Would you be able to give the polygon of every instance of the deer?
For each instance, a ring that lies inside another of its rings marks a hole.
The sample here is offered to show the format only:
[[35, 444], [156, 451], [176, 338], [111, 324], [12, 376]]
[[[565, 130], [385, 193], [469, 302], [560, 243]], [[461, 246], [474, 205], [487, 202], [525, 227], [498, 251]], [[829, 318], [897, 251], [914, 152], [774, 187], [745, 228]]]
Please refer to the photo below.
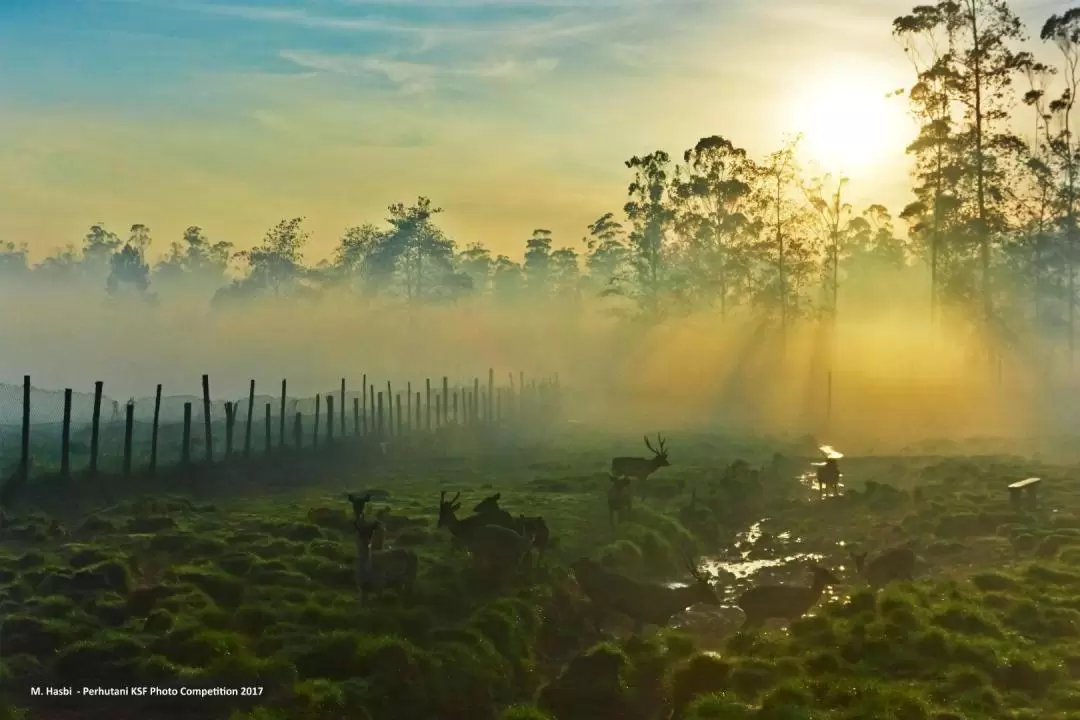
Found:
[[609, 520], [613, 532], [618, 524], [629, 518], [632, 504], [632, 494], [630, 490], [630, 479], [626, 477], [620, 477], [613, 474], [609, 477], [610, 485], [607, 491], [607, 501]]
[[571, 566], [579, 586], [592, 603], [598, 627], [605, 614], [615, 612], [629, 617], [634, 623], [636, 632], [640, 632], [645, 624], [663, 626], [668, 623], [671, 617], [695, 604], [718, 606], [721, 602], [712, 584], [714, 578], [699, 571], [688, 558], [685, 563], [694, 582], [685, 586], [675, 587], [639, 582], [604, 568], [598, 563], [587, 558], [581, 558]]
[[383, 550], [372, 547], [376, 538], [381, 534], [382, 524], [377, 521], [368, 523], [361, 518], [353, 522], [357, 535], [357, 549], [356, 572], [357, 582], [362, 597], [386, 588], [392, 588], [411, 594], [416, 580], [418, 569], [418, 558], [414, 552], [401, 548]]
[[446, 491], [441, 491], [440, 496], [440, 501], [437, 527], [441, 528], [445, 527], [450, 531], [452, 539], [451, 546], [451, 552], [455, 551], [460, 547], [468, 547], [472, 536], [480, 527], [491, 524], [498, 525], [513, 530], [513, 519], [507, 512], [505, 516], [495, 515], [474, 514], [463, 519], [459, 519], [455, 514], [460, 508], [460, 492], [447, 502], [445, 497]]
[[363, 519], [367, 503], [373, 499], [373, 494], [369, 491], [361, 495], [351, 493], [347, 493], [346, 497], [352, 506], [354, 517], [354, 522]]
[[622, 456], [613, 458], [610, 470], [612, 476], [637, 479], [641, 483], [660, 468], [670, 466], [667, 450], [665, 446], [666, 441], [658, 434], [657, 436], [659, 449], [653, 448], [647, 436], [643, 436], [645, 445], [653, 454], [652, 458]]
[[494, 524], [486, 524], [478, 527], [469, 538], [468, 547], [478, 565], [485, 567], [494, 576], [499, 577], [523, 564], [527, 564], [533, 544], [533, 539], [528, 528], [523, 527], [520, 531]]
[[527, 516], [520, 514], [517, 518], [513, 518], [507, 511], [498, 505], [502, 493], [496, 493], [481, 500], [473, 509], [474, 514], [499, 519], [499, 524], [521, 533], [527, 530], [538, 553], [538, 559], [541, 559], [550, 542], [550, 531], [543, 517], [539, 516]]
[[866, 564], [867, 552], [851, 552], [851, 557], [858, 573], [864, 577], [873, 590], [879, 589], [894, 581], [900, 580], [911, 582], [914, 578], [914, 571], [917, 558], [912, 549], [900, 547], [887, 550]]
[[742, 630], [761, 627], [768, 619], [782, 619], [790, 622], [803, 617], [819, 600], [827, 586], [840, 583], [839, 579], [829, 570], [816, 565], [812, 570], [814, 579], [810, 586], [794, 585], [762, 585], [751, 588], [743, 593], [735, 604], [743, 611], [745, 618]]
[[816, 479], [822, 499], [826, 496], [826, 492], [833, 495], [837, 495], [839, 488], [840, 472], [835, 458], [827, 458], [824, 463], [818, 466], [816, 472]]

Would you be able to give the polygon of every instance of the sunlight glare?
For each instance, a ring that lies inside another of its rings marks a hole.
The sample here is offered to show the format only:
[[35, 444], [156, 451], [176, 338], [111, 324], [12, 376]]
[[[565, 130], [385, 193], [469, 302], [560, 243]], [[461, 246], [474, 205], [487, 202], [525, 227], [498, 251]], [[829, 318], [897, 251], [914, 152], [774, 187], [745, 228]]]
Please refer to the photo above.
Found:
[[827, 172], [845, 173], [870, 169], [885, 163], [891, 154], [901, 152], [906, 143], [904, 121], [904, 103], [886, 97], [887, 85], [871, 75], [842, 71], [828, 73], [825, 80], [805, 89], [795, 103], [794, 121], [795, 130], [803, 134], [803, 151]]

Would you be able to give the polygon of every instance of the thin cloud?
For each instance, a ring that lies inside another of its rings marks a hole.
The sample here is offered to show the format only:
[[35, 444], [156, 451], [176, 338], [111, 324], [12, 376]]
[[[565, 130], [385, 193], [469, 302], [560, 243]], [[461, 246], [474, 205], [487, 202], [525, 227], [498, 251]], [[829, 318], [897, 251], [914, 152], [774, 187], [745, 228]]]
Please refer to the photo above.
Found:
[[507, 59], [457, 65], [444, 65], [400, 60], [388, 57], [339, 54], [328, 54], [314, 51], [294, 50], [283, 50], [278, 54], [281, 58], [309, 70], [353, 76], [381, 75], [406, 92], [420, 92], [432, 89], [441, 81], [456, 79], [522, 79], [551, 72], [558, 66], [557, 58], [540, 58], [530, 61]]

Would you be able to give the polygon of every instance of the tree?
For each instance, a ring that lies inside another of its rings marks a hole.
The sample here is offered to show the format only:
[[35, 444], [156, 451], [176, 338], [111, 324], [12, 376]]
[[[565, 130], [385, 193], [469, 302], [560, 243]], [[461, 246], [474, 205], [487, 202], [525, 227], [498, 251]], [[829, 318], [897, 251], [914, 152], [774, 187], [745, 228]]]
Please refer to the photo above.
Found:
[[587, 250], [586, 263], [589, 283], [595, 292], [600, 293], [611, 289], [626, 273], [629, 255], [626, 243], [626, 234], [621, 224], [614, 218], [614, 214], [609, 212], [600, 217], [588, 226], [588, 235], [582, 240]]
[[455, 263], [458, 269], [470, 278], [473, 286], [476, 291], [483, 293], [490, 291], [492, 284], [492, 275], [494, 267], [494, 262], [489, 249], [479, 243], [472, 243], [458, 254]]
[[459, 296], [465, 288], [464, 279], [454, 270], [454, 243], [433, 223], [432, 218], [443, 210], [432, 206], [430, 199], [422, 196], [411, 207], [399, 202], [388, 207], [390, 230], [381, 235], [365, 258], [365, 265], [370, 268], [369, 278], [379, 289], [400, 288], [409, 303], [421, 300], [430, 300], [449, 295], [455, 297]]
[[669, 201], [669, 175], [670, 157], [665, 151], [657, 151], [645, 156], [634, 156], [624, 164], [634, 172], [634, 178], [628, 187], [629, 200], [623, 207], [631, 226], [629, 235], [630, 263], [634, 273], [634, 288], [629, 291], [624, 287], [622, 292], [636, 296], [640, 307], [648, 317], [658, 318], [662, 310], [661, 295], [665, 279], [665, 236], [675, 215]]
[[84, 237], [81, 263], [83, 274], [94, 282], [98, 282], [107, 277], [111, 267], [111, 258], [121, 247], [122, 243], [117, 235], [107, 230], [103, 224], [99, 223], [92, 226]]
[[504, 301], [513, 301], [519, 298], [523, 289], [523, 275], [521, 266], [505, 255], [500, 254], [494, 259], [492, 275], [492, 288], [494, 296], [498, 299]]
[[243, 282], [244, 286], [254, 290], [269, 289], [276, 297], [286, 293], [292, 288], [302, 269], [303, 251], [310, 235], [302, 229], [303, 216], [280, 221], [266, 233], [261, 244], [253, 249], [237, 253], [237, 257], [245, 259], [250, 265], [249, 276]]
[[786, 337], [790, 321], [801, 312], [803, 303], [802, 290], [813, 269], [813, 246], [806, 235], [808, 217], [805, 206], [796, 200], [794, 194], [796, 188], [800, 187], [799, 172], [796, 162], [796, 150], [800, 137], [794, 137], [773, 153], [758, 168], [760, 180], [756, 185], [756, 201], [762, 229], [761, 235], [756, 244], [760, 275], [756, 290], [756, 298], [759, 304], [779, 314], [781, 336]]
[[842, 237], [847, 230], [852, 219], [852, 207], [841, 198], [849, 178], [841, 177], [833, 182], [833, 178], [827, 174], [814, 180], [803, 188], [807, 199], [814, 212], [826, 242], [827, 258], [823, 280], [823, 287], [828, 298], [827, 307], [833, 321], [836, 321], [838, 310], [839, 271]]
[[230, 260], [233, 256], [233, 244], [226, 241], [212, 242], [199, 226], [189, 226], [183, 233], [181, 241], [171, 243], [168, 253], [154, 268], [155, 283], [176, 283], [187, 280], [193, 280], [201, 287], [209, 286], [217, 288], [226, 282], [226, 276]]
[[577, 251], [571, 248], [565, 247], [556, 250], [550, 254], [550, 285], [557, 297], [571, 304], [575, 304], [580, 300], [581, 292], [581, 277]]
[[527, 288], [531, 293], [538, 294], [550, 292], [551, 255], [552, 249], [552, 234], [549, 229], [533, 229], [532, 235], [525, 243], [525, 248], [523, 269]]
[[686, 211], [685, 226], [694, 242], [695, 267], [705, 276], [705, 282], [719, 299], [722, 318], [726, 316], [729, 299], [732, 259], [740, 234], [751, 224], [746, 212], [752, 189], [750, 184], [756, 170], [746, 152], [723, 137], [714, 135], [700, 139], [695, 146], [684, 153], [685, 173], [677, 172], [675, 184], [676, 194]]
[[0, 243], [0, 277], [9, 280], [26, 277], [29, 273], [28, 254], [28, 247], [24, 244], [17, 245], [9, 241]]
[[1080, 87], [1080, 8], [1074, 8], [1061, 15], [1052, 15], [1041, 28], [1040, 37], [1044, 42], [1053, 42], [1060, 52], [1064, 65], [1064, 87], [1060, 95], [1041, 111], [1044, 116], [1048, 154], [1055, 160], [1057, 168], [1064, 177], [1060, 196], [1063, 212], [1063, 226], [1066, 247], [1065, 268], [1068, 315], [1067, 320], [1068, 346], [1070, 363], [1075, 361], [1075, 322], [1077, 298], [1076, 285], [1077, 203], [1078, 199], [1077, 172], [1080, 161], [1080, 145], [1071, 129], [1071, 119]]
[[334, 252], [332, 268], [329, 270], [331, 277], [355, 290], [359, 284], [366, 292], [372, 289], [367, 282], [371, 273], [368, 260], [386, 234], [371, 223], [352, 227], [346, 230]]

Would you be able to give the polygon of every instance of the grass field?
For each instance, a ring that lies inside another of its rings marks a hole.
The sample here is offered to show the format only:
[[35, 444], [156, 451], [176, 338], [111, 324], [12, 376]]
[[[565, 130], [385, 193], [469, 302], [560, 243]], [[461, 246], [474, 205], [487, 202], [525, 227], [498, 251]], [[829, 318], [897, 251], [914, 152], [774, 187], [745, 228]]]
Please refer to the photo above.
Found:
[[[5, 531], [0, 559], [0, 666], [6, 718], [277, 718], [653, 720], [663, 718], [880, 718], [884, 719], [1067, 718], [1080, 714], [1080, 493], [1072, 466], [1042, 466], [1011, 456], [845, 458], [845, 494], [821, 500], [796, 478], [806, 463], [796, 459], [755, 486], [721, 482], [721, 470], [737, 457], [764, 466], [776, 450], [795, 457], [807, 448], [708, 435], [670, 437], [672, 465], [651, 477], [630, 521], [611, 534], [603, 496], [610, 456], [639, 453], [640, 439], [574, 433], [492, 452], [393, 453], [366, 471], [341, 458], [335, 463], [278, 465], [271, 484], [250, 476], [242, 492], [223, 493], [201, 485], [194, 496], [149, 492], [93, 513], [72, 503], [52, 503], [48, 512], [23, 512]], [[724, 597], [763, 581], [804, 582], [812, 560], [833, 568], [846, 582], [792, 628], [741, 633], [741, 612], [731, 607], [694, 607], [671, 628], [635, 635], [617, 621], [598, 634], [566, 564], [581, 555], [593, 556], [629, 575], [661, 581], [685, 581], [684, 552], [715, 571]], [[543, 514], [558, 541], [550, 556], [506, 587], [490, 587], [459, 557], [450, 558], [447, 532], [435, 527], [439, 492], [462, 492], [463, 511], [495, 491], [511, 513]], [[410, 599], [387, 594], [360, 604], [353, 576], [354, 543], [344, 489], [381, 488], [389, 497], [369, 506], [420, 522], [391, 521], [390, 544], [414, 549], [422, 560], [419, 587]], [[873, 551], [910, 542], [920, 557], [919, 580], [872, 593], [853, 575], [847, 553], [854, 547]], [[30, 686], [256, 689], [250, 695], [223, 697], [30, 697]], [[1007, 503], [1006, 482], [1033, 474], [1044, 477], [1040, 510], [1016, 511]], [[693, 489], [701, 501], [698, 513], [685, 512]]]

